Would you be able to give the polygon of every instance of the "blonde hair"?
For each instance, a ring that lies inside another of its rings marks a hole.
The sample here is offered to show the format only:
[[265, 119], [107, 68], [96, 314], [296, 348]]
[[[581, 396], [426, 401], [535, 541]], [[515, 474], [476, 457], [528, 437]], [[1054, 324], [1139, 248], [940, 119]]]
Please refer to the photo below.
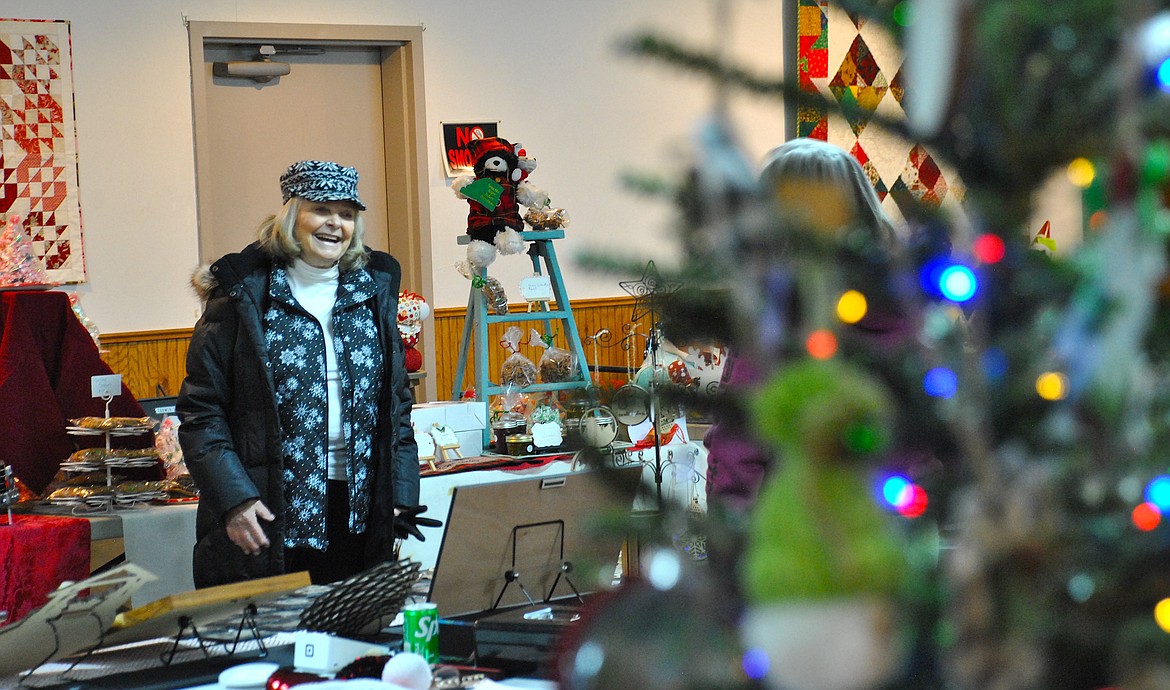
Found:
[[[266, 218], [261, 222], [257, 233], [260, 246], [271, 256], [282, 264], [287, 265], [302, 254], [302, 248], [295, 236], [296, 224], [302, 198], [293, 196], [282, 207], [279, 212]], [[339, 261], [339, 268], [342, 273], [367, 265], [368, 253], [364, 245], [364, 223], [361, 211], [355, 208], [354, 229], [350, 245]]]
[[894, 225], [882, 207], [878, 196], [860, 163], [850, 154], [841, 148], [818, 139], [803, 137], [791, 140], [771, 150], [765, 157], [760, 176], [761, 186], [765, 189], [774, 189], [779, 184], [793, 180], [805, 180], [827, 183], [849, 191], [854, 201], [856, 214], [862, 225], [872, 232], [875, 238], [888, 248], [898, 240]]

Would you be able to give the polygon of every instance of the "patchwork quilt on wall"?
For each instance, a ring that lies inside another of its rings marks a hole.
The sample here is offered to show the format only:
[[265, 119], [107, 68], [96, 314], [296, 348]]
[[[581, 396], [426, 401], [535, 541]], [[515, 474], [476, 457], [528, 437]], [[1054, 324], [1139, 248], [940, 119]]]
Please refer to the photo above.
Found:
[[20, 213], [37, 256], [52, 281], [62, 283], [82, 282], [86, 278], [77, 185], [77, 144], [74, 117], [70, 25], [67, 21], [0, 20], [0, 214], [5, 219], [12, 213]]
[[901, 52], [884, 28], [847, 13], [831, 0], [798, 0], [797, 61], [800, 88], [853, 108], [849, 119], [821, 108], [801, 106], [797, 114], [797, 134], [826, 140], [851, 152], [861, 163], [891, 216], [900, 217], [907, 204], [917, 201], [936, 208], [957, 206], [963, 197], [962, 183], [952, 172], [944, 170], [925, 147], [915, 142], [908, 142], [870, 125], [872, 114], [879, 113], [890, 118], [903, 118], [904, 91]]

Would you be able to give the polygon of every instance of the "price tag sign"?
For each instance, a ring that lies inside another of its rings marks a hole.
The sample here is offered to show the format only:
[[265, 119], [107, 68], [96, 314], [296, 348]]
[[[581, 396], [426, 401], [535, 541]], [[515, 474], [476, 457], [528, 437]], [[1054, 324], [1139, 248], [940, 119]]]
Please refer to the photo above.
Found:
[[109, 375], [99, 375], [91, 377], [91, 396], [95, 398], [111, 398], [115, 397], [121, 393], [122, 381], [120, 374], [113, 374]]
[[545, 275], [538, 275], [524, 278], [520, 280], [520, 291], [525, 300], [529, 302], [544, 301], [551, 301], [553, 298], [552, 288], [549, 276]]
[[460, 447], [460, 442], [455, 432], [449, 426], [434, 423], [430, 432], [436, 446], [443, 449], [456, 448]]

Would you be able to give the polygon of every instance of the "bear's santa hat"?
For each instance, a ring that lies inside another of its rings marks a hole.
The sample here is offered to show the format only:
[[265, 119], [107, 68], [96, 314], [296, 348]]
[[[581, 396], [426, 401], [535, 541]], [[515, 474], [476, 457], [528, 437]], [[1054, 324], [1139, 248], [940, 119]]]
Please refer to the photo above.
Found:
[[497, 155], [503, 157], [507, 164], [509, 171], [517, 169], [518, 159], [513, 145], [505, 139], [496, 136], [473, 140], [466, 145], [472, 157], [475, 176], [483, 176], [483, 163], [489, 157]]

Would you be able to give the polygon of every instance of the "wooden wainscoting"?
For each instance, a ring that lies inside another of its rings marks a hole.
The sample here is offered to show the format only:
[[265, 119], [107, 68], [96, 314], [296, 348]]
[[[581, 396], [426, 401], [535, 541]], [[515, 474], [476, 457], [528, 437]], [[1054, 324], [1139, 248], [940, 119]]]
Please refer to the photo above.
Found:
[[110, 334], [101, 334], [100, 339], [103, 359], [115, 373], [121, 374], [124, 382], [137, 399], [144, 399], [177, 395], [186, 371], [186, 356], [193, 329], [181, 329]]
[[[176, 395], [185, 375], [185, 360], [192, 330], [183, 329], [107, 334], [101, 336], [103, 359], [123, 380], [136, 397], [141, 399]], [[586, 357], [590, 365], [621, 367], [627, 366], [626, 353], [616, 343], [621, 339], [633, 313], [634, 301], [630, 296], [572, 301], [573, 308], [580, 335], [585, 338], [607, 328], [611, 333], [610, 346], [598, 348], [596, 356], [587, 341], [584, 345]], [[432, 321], [424, 323], [424, 328], [435, 328], [438, 356], [434, 375], [439, 399], [447, 399], [451, 394], [464, 323], [465, 307], [438, 308]], [[489, 329], [489, 353], [491, 370], [498, 373], [507, 354], [498, 341], [504, 331], [503, 324], [492, 324]], [[474, 357], [469, 355], [468, 370], [460, 389], [473, 385]], [[542, 348], [524, 344], [522, 351], [535, 362], [539, 361]], [[631, 353], [635, 367], [641, 363], [644, 338], [638, 338], [635, 350]], [[535, 326], [539, 332], [543, 325], [539, 322], [516, 324], [527, 329]], [[648, 326], [644, 317], [636, 332], [646, 334]], [[565, 347], [564, 333], [557, 333], [555, 344]], [[522, 311], [527, 308], [525, 304], [512, 304], [510, 310]], [[604, 375], [624, 380], [624, 375]]]

